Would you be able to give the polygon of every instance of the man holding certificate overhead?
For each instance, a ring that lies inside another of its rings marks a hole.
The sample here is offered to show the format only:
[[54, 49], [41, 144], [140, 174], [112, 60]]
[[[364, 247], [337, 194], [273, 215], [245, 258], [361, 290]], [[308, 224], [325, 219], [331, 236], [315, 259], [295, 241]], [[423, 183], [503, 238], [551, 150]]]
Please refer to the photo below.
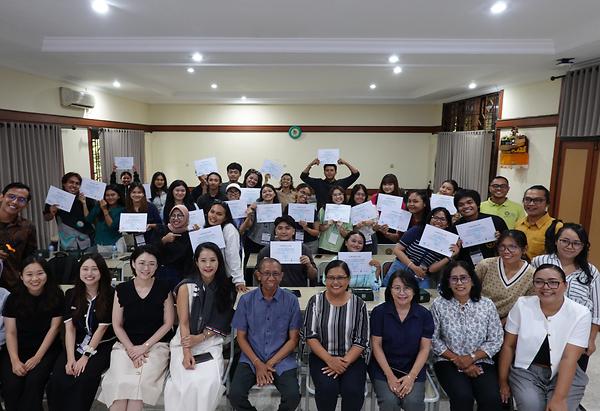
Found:
[[[332, 187], [339, 186], [346, 189], [351, 185], [359, 178], [360, 174], [359, 170], [346, 161], [338, 157], [337, 163], [331, 163], [323, 164], [324, 179], [320, 179], [309, 177], [310, 169], [314, 166], [320, 164], [320, 160], [316, 158], [310, 162], [302, 172], [300, 176], [301, 180], [310, 186], [315, 192], [318, 208], [324, 207]], [[337, 164], [344, 165], [350, 170], [351, 175], [337, 181], [335, 178], [337, 171]]]
[[284, 276], [281, 283], [282, 286], [293, 286], [298, 287], [307, 285], [307, 280], [315, 280], [317, 276], [317, 270], [313, 259], [312, 254], [306, 245], [299, 241], [294, 241], [295, 233], [295, 222], [293, 218], [288, 215], [284, 215], [275, 219], [275, 241], [272, 241], [258, 253], [256, 271], [258, 271], [262, 259], [266, 257], [275, 258], [281, 263]]

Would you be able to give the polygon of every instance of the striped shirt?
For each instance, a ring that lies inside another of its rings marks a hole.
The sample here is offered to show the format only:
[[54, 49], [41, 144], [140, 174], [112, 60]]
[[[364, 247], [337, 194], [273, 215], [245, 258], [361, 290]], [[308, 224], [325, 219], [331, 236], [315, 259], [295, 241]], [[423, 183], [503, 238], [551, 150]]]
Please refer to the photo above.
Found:
[[314, 338], [318, 340], [327, 352], [334, 356], [344, 356], [352, 346], [356, 345], [365, 349], [361, 355], [366, 358], [369, 345], [369, 324], [367, 310], [365, 302], [354, 294], [343, 306], [332, 306], [325, 296], [325, 292], [321, 292], [310, 298], [306, 309], [301, 336], [303, 341]]
[[408, 257], [415, 265], [428, 267], [446, 257], [443, 255], [425, 248], [419, 245], [424, 230], [424, 226], [413, 226], [405, 233], [401, 236], [399, 243], [405, 247], [405, 253]]
[[[588, 308], [592, 315], [592, 323], [600, 326], [600, 274], [597, 268], [589, 262], [589, 267], [592, 275], [592, 279], [590, 283], [586, 285], [586, 273], [580, 268], [567, 276], [567, 297], [576, 302]], [[553, 264], [562, 268], [561, 262], [556, 254], [542, 255], [533, 258], [532, 265], [536, 268], [543, 264]]]

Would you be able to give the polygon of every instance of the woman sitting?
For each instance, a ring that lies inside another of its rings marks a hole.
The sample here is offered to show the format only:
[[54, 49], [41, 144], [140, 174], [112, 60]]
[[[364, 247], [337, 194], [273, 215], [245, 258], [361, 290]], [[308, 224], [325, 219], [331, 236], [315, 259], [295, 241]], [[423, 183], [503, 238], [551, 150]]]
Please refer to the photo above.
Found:
[[160, 255], [161, 265], [157, 271], [157, 278], [167, 283], [170, 289], [174, 289], [177, 284], [187, 275], [191, 272], [193, 265], [193, 252], [188, 230], [189, 222], [189, 213], [187, 208], [183, 205], [177, 205], [171, 208], [168, 218], [167, 230], [160, 239], [158, 248]]
[[225, 388], [220, 384], [223, 373], [222, 348], [224, 336], [229, 335], [235, 297], [235, 288], [226, 273], [224, 260], [220, 249], [214, 243], [203, 243], [198, 246], [193, 256], [198, 270], [194, 275], [180, 284], [176, 290], [179, 327], [170, 344], [171, 355], [170, 364], [170, 374], [165, 387], [165, 409], [174, 411], [185, 410], [215, 410]]

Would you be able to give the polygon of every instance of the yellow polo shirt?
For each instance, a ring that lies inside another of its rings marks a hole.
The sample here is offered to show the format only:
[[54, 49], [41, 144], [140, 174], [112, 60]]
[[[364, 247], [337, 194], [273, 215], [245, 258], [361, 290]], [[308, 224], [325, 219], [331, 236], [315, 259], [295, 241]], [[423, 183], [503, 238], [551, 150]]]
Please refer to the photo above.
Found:
[[[547, 213], [534, 223], [532, 225], [528, 222], [526, 217], [518, 221], [515, 226], [515, 229], [522, 231], [526, 234], [528, 245], [527, 256], [531, 259], [539, 255], [545, 254], [545, 234], [554, 219]], [[563, 226], [563, 222], [557, 222], [555, 229], [555, 233]]]
[[501, 217], [506, 222], [508, 229], [514, 229], [516, 222], [527, 216], [521, 203], [518, 203], [507, 199], [503, 204], [496, 204], [489, 199], [481, 203], [480, 208], [480, 212]]

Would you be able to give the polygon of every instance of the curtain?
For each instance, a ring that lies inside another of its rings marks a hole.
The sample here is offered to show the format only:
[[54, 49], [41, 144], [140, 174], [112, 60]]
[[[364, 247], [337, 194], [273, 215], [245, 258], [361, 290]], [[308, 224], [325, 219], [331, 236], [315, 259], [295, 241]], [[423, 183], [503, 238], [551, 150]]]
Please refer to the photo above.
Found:
[[64, 173], [64, 168], [62, 147], [61, 128], [56, 125], [52, 125], [17, 123], [0, 123], [0, 184], [2, 188], [12, 182], [22, 182], [31, 188], [32, 201], [21, 215], [34, 223], [37, 231], [38, 248], [46, 248], [51, 238], [57, 234], [56, 224], [45, 222], [42, 213], [47, 192], [50, 185], [61, 187], [61, 178]]
[[567, 73], [562, 83], [559, 114], [559, 137], [587, 137], [600, 136], [600, 66], [596, 65]]
[[144, 180], [144, 153], [145, 155], [144, 131], [138, 130], [108, 129], [102, 129], [99, 134], [102, 165], [102, 175], [104, 180], [108, 183], [114, 162], [114, 157], [134, 157], [134, 163], [142, 181]]
[[484, 199], [487, 195], [487, 190], [489, 182], [489, 173], [493, 143], [494, 131], [443, 132], [438, 134], [438, 139], [435, 172], [435, 191], [445, 179], [453, 179], [457, 181], [460, 187], [477, 190]]

